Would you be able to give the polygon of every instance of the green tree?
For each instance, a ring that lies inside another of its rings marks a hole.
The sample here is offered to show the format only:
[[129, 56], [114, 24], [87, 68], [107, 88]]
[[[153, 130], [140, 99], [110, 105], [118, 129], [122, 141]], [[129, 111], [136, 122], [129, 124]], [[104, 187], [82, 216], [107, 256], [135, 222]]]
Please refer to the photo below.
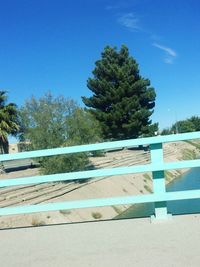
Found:
[[200, 117], [196, 116], [192, 116], [189, 120], [194, 126], [195, 131], [200, 131]]
[[58, 147], [62, 145], [66, 142], [68, 138], [67, 133], [67, 120], [73, 113], [77, 107], [77, 105], [74, 101], [70, 99], [66, 99], [62, 96], [57, 97], [55, 98], [51, 93], [47, 93], [42, 97], [38, 99], [33, 96], [33, 97], [26, 101], [20, 110], [21, 128], [21, 133], [20, 140], [30, 141], [29, 149], [34, 150], [52, 148]]
[[[102, 54], [102, 58], [95, 63], [95, 68], [93, 71], [93, 78], [89, 78], [87, 82], [88, 88], [92, 91], [93, 95], [90, 97], [82, 97], [84, 104], [89, 107], [91, 112], [101, 124], [104, 138], [118, 140], [118, 139], [135, 138], [141, 135], [152, 135], [152, 129], [148, 128], [151, 124], [150, 116], [152, 115], [155, 104], [155, 98], [156, 96], [154, 88], [150, 87], [150, 80], [140, 77], [138, 65], [134, 58], [129, 55], [128, 49], [124, 44], [118, 52], [116, 47], [106, 46]], [[156, 129], [156, 125], [152, 128]]]
[[172, 132], [177, 133], [177, 132], [179, 133], [194, 132], [195, 130], [194, 124], [189, 120], [181, 120], [183, 121], [179, 121], [174, 124], [171, 129]]
[[[24, 141], [29, 141], [30, 143], [29, 149], [33, 150], [51, 148], [83, 144], [97, 142], [100, 140], [100, 134], [98, 122], [89, 114], [78, 106], [72, 99], [66, 99], [62, 96], [55, 98], [49, 93], [37, 100], [34, 96], [27, 101], [20, 111], [21, 125], [22, 132], [20, 138]], [[41, 167], [42, 172], [46, 174], [66, 172], [69, 171], [77, 171], [86, 168], [89, 162], [87, 153], [77, 153], [79, 154], [57, 156], [40, 158]]]
[[84, 109], [80, 108], [76, 108], [73, 113], [71, 117], [70, 115], [67, 121], [67, 130], [69, 141], [72, 144], [77, 144], [81, 145], [82, 144], [97, 143], [101, 141], [102, 141], [101, 135], [102, 136], [100, 124], [99, 123], [91, 113]]
[[16, 136], [19, 130], [19, 125], [17, 108], [16, 104], [12, 103], [10, 103], [6, 104], [8, 98], [6, 94], [6, 91], [0, 91], [0, 147], [1, 153], [8, 153], [9, 151], [8, 135], [12, 135]]
[[172, 134], [172, 132], [170, 128], [166, 128], [162, 130], [161, 135], [168, 135]]

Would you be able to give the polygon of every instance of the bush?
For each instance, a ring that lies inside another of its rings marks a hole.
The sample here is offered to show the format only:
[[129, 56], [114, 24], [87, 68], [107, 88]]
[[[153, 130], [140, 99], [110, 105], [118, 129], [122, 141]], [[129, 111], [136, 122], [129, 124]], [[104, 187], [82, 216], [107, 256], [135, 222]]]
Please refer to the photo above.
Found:
[[92, 216], [94, 219], [98, 219], [102, 218], [102, 214], [98, 212], [92, 212]]
[[46, 158], [48, 157], [41, 158], [40, 163], [41, 161], [41, 173], [44, 174], [51, 174], [68, 172], [79, 171], [86, 169], [89, 164], [89, 160], [87, 154], [85, 153], [78, 153], [80, 154], [54, 156], [50, 157]]

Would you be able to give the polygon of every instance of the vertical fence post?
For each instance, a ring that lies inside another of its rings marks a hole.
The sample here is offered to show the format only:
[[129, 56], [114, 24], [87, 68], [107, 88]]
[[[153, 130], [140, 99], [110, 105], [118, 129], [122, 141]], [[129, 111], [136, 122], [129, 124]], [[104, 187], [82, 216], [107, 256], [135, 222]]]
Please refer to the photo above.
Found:
[[[164, 171], [162, 170], [160, 171], [154, 171], [152, 172], [153, 178], [153, 190], [154, 194], [158, 194], [163, 193], [166, 191], [165, 182], [165, 178]], [[152, 163], [161, 164], [163, 163], [163, 152], [162, 143], [158, 143], [156, 144], [152, 144], [150, 145], [151, 155], [151, 161]], [[160, 202], [156, 202], [155, 205], [155, 215], [154, 219], [166, 219], [168, 218], [167, 209], [167, 203], [164, 201]]]

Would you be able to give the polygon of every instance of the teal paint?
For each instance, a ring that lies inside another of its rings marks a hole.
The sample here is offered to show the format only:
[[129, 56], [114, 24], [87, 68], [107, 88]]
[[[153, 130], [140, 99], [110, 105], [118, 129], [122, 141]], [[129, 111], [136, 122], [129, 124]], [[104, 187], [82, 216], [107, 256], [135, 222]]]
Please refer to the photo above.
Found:
[[200, 159], [196, 160], [191, 160], [179, 162], [169, 163], [155, 163], [137, 166], [129, 167], [120, 167], [109, 169], [92, 170], [90, 171], [74, 172], [57, 174], [47, 175], [36, 176], [25, 178], [23, 178], [0, 180], [0, 187], [4, 187], [21, 185], [41, 183], [47, 182], [62, 181], [66, 181], [80, 179], [85, 179], [98, 177], [105, 176], [110, 176], [126, 174], [135, 173], [140, 173], [154, 171], [167, 170], [178, 169], [198, 167], [200, 166]]
[[[163, 169], [158, 171], [154, 171], [152, 172], [153, 180], [153, 190], [154, 194], [164, 193], [166, 192], [165, 183], [165, 178]], [[163, 150], [162, 143], [158, 143], [156, 144], [152, 144], [150, 145], [151, 157], [151, 162], [157, 164], [163, 164]], [[158, 219], [166, 219], [168, 218], [167, 213], [167, 204], [164, 200], [164, 202], [159, 202], [155, 203], [155, 218]]]
[[134, 139], [119, 141], [107, 142], [95, 144], [77, 146], [57, 148], [51, 149], [39, 150], [35, 151], [25, 152], [9, 154], [0, 155], [0, 161], [12, 160], [30, 158], [34, 158], [38, 157], [58, 155], [74, 153], [85, 152], [100, 150], [115, 149], [125, 147], [132, 147], [142, 145], [147, 145], [160, 143], [164, 143], [189, 140], [200, 138], [200, 132], [191, 132], [193, 133], [188, 133], [172, 135], [162, 136], [150, 137], [146, 138]]
[[72, 201], [57, 203], [42, 204], [34, 205], [0, 208], [0, 215], [21, 214], [45, 211], [49, 211], [67, 209], [76, 209], [83, 208], [107, 206], [128, 204], [141, 203], [155, 203], [155, 212], [156, 218], [166, 218], [167, 214], [166, 205], [165, 201], [200, 198], [200, 190], [192, 190], [173, 192], [165, 192], [164, 170], [198, 167], [200, 166], [200, 159], [179, 162], [165, 163], [163, 161], [163, 154], [162, 145], [163, 143], [187, 140], [200, 138], [200, 132], [196, 132], [194, 133], [190, 133], [165, 136], [158, 136], [154, 137], [128, 140], [103, 143], [97, 144], [77, 146], [61, 148], [41, 150], [0, 156], [0, 161], [8, 160], [32, 158], [44, 156], [48, 156], [65, 154], [83, 152], [106, 149], [111, 149], [123, 147], [129, 147], [150, 144], [151, 150], [151, 156], [152, 162], [149, 164], [130, 167], [125, 167], [77, 172], [57, 174], [15, 179], [1, 180], [0, 183], [0, 187], [4, 187], [29, 184], [33, 184], [56, 181], [61, 181], [92, 178], [104, 176], [109, 176], [133, 173], [147, 172], [151, 171], [153, 172], [154, 194], [134, 196], [85, 200]]
[[177, 200], [188, 199], [195, 199], [200, 198], [200, 190], [189, 190], [185, 191], [175, 192], [170, 192], [155, 194], [151, 194], [135, 196], [120, 197], [108, 198], [93, 199], [62, 202], [43, 204], [32, 205], [12, 207], [4, 208], [0, 208], [0, 215], [23, 214], [27, 213], [31, 213], [47, 211], [52, 211], [70, 209], [90, 208], [93, 207], [101, 207], [117, 205], [135, 204], [144, 203], [157, 202]]

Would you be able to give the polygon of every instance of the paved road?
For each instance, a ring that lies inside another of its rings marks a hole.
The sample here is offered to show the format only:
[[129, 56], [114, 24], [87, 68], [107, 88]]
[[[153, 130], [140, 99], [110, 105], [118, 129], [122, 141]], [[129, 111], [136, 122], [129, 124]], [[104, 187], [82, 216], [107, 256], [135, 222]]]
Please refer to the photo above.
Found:
[[6, 172], [13, 171], [17, 170], [24, 169], [31, 167], [38, 166], [38, 163], [36, 163], [31, 159], [23, 159], [21, 160], [14, 160], [1, 162], [1, 165], [2, 163], [4, 169]]
[[134, 266], [163, 267], [185, 267], [200, 267], [200, 215], [191, 215], [174, 217], [172, 221], [168, 221], [167, 223], [151, 224], [149, 219], [141, 219], [113, 221], [85, 223], [38, 227], [16, 229], [12, 230], [0, 230], [0, 267], [63, 267], [124, 267]]

